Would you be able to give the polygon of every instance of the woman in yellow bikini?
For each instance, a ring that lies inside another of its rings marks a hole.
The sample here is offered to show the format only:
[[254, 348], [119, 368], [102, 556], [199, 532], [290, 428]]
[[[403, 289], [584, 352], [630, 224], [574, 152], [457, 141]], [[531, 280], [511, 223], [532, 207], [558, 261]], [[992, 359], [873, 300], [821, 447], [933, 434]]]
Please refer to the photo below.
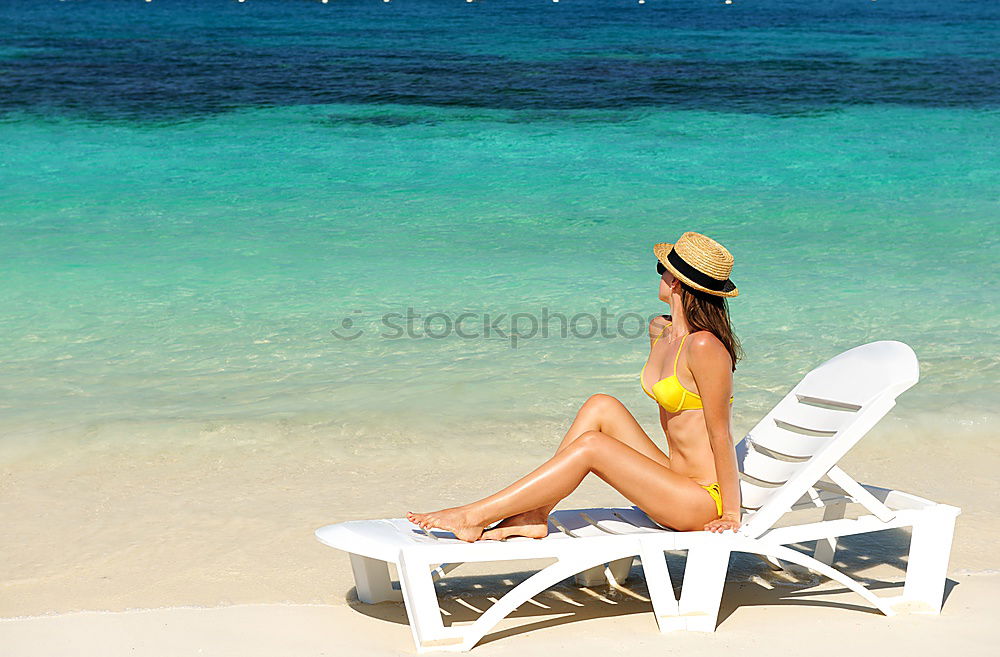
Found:
[[583, 404], [554, 455], [534, 471], [500, 491], [473, 503], [429, 513], [407, 513], [409, 520], [423, 527], [449, 530], [462, 540], [503, 539], [512, 536], [545, 537], [549, 512], [592, 472], [607, 482], [659, 524], [680, 531], [705, 530], [718, 532], [739, 529], [741, 500], [736, 455], [731, 432], [732, 374], [743, 353], [731, 327], [726, 299], [739, 293], [729, 278], [734, 259], [722, 245], [699, 233], [686, 232], [675, 242], [654, 245], [660, 279], [659, 298], [671, 306], [672, 316], [656, 317], [650, 324], [650, 355], [638, 378], [644, 392], [656, 401], [670, 456], [660, 450], [621, 402], [608, 394], [594, 394]]

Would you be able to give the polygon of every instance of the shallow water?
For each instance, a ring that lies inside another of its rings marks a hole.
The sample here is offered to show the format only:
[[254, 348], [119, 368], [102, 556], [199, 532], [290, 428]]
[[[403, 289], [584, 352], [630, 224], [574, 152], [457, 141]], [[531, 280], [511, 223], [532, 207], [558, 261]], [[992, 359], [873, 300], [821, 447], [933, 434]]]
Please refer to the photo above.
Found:
[[[669, 309], [657, 300], [651, 245], [696, 228], [731, 247], [740, 295], [729, 303], [747, 355], [736, 373], [736, 418], [757, 416], [811, 367], [849, 347], [876, 339], [899, 339], [914, 347], [922, 364], [922, 381], [900, 402], [975, 421], [996, 407], [999, 313], [989, 281], [995, 278], [997, 166], [990, 130], [998, 126], [995, 112], [930, 108], [857, 108], [803, 118], [664, 110], [629, 110], [629, 121], [506, 121], [512, 112], [420, 108], [436, 122], [374, 127], [328, 122], [349, 107], [303, 106], [240, 111], [167, 126], [87, 124], [65, 117], [26, 117], [0, 124], [0, 140], [8, 143], [1, 265], [8, 292], [0, 302], [4, 423], [21, 428], [119, 421], [313, 416], [362, 423], [376, 415], [425, 415], [439, 420], [515, 422], [525, 418], [560, 419], [593, 392], [613, 393], [639, 412], [654, 414], [637, 381], [648, 348], [640, 320]], [[543, 338], [543, 311], [550, 314], [550, 332]]]

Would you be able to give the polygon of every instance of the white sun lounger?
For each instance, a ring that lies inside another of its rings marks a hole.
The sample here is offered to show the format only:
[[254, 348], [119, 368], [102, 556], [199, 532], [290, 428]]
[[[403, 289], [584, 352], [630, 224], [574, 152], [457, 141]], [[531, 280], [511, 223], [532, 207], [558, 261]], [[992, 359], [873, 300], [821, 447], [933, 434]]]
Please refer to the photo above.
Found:
[[[640, 558], [657, 624], [662, 633], [679, 629], [714, 632], [731, 552], [760, 554], [778, 568], [781, 560], [798, 564], [854, 590], [886, 616], [901, 611], [940, 613], [955, 520], [961, 509], [901, 492], [857, 483], [836, 464], [895, 404], [895, 398], [918, 381], [918, 364], [913, 350], [901, 342], [879, 341], [848, 350], [811, 371], [736, 445], [741, 473], [743, 517], [739, 532], [677, 532], [659, 526], [637, 508], [608, 508], [558, 511], [550, 515], [550, 535], [543, 539], [516, 538], [505, 541], [462, 542], [446, 531], [426, 531], [404, 519], [349, 521], [321, 527], [314, 532], [321, 542], [349, 553], [360, 602], [404, 601], [417, 651], [468, 651], [503, 618], [535, 595], [571, 576], [584, 585], [611, 578], [623, 582], [636, 555]], [[557, 561], [518, 584], [471, 624], [445, 627], [439, 608], [434, 582], [462, 563], [529, 559], [554, 557]], [[901, 527], [913, 528], [903, 592], [895, 596], [877, 596], [854, 579], [831, 567], [838, 537]], [[675, 597], [664, 552], [688, 550], [680, 597]], [[823, 520], [774, 527], [787, 512], [823, 507]], [[857, 503], [870, 513], [854, 519], [845, 517], [847, 503]], [[816, 540], [812, 556], [788, 546]], [[399, 575], [399, 590], [393, 587], [387, 564], [394, 564]]]

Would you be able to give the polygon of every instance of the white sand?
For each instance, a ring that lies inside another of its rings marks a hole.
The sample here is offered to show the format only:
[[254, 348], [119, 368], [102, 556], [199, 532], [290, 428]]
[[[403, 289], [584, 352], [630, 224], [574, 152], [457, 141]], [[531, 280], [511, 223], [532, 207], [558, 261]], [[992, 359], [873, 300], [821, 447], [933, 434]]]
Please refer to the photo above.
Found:
[[[414, 652], [401, 604], [357, 605], [346, 555], [317, 543], [311, 532], [320, 525], [355, 518], [395, 516], [468, 501], [499, 488], [549, 455], [546, 444], [457, 448], [433, 458], [417, 445], [349, 454], [309, 435], [259, 436], [217, 428], [165, 446], [137, 434], [133, 440], [101, 442], [3, 464], [0, 468], [0, 627], [0, 656], [254, 655], [391, 654]], [[528, 604], [476, 649], [477, 654], [540, 654], [567, 648], [615, 654], [634, 648], [641, 654], [677, 649], [704, 656], [731, 647], [746, 655], [799, 651], [818, 636], [824, 636], [814, 654], [842, 654], [836, 640], [861, 655], [903, 648], [915, 655], [958, 649], [964, 656], [987, 653], [1000, 634], [995, 621], [1000, 591], [996, 546], [1000, 531], [995, 473], [999, 464], [997, 442], [987, 437], [940, 438], [941, 433], [890, 435], [875, 432], [849, 454], [842, 466], [862, 482], [899, 488], [961, 508], [949, 570], [949, 593], [942, 616], [881, 617], [856, 596], [820, 580], [782, 581], [749, 556], [733, 562], [717, 633], [658, 635], [647, 601], [613, 598], [611, 604], [567, 584], [556, 591], [582, 607], [545, 593], [561, 617], [542, 616]], [[908, 547], [905, 529], [843, 539], [837, 565], [875, 590], [899, 587]], [[602, 482], [592, 477], [560, 507], [628, 504]], [[459, 621], [475, 618], [458, 600], [478, 604], [465, 585], [480, 573], [456, 573], [461, 577], [445, 587], [442, 605], [457, 610]], [[489, 592], [504, 585], [498, 571], [478, 581]], [[641, 570], [628, 585], [642, 594]], [[510, 633], [509, 627], [526, 623], [530, 629]]]
[[[943, 613], [939, 616], [905, 615], [886, 617], [861, 606], [851, 593], [778, 597], [775, 592], [753, 586], [738, 591], [730, 584], [725, 591], [720, 625], [715, 633], [658, 633], [647, 603], [608, 604], [592, 598], [581, 607], [553, 607], [558, 616], [537, 608], [523, 609], [472, 650], [472, 655], [551, 655], [555, 651], [586, 655], [649, 655], [658, 654], [767, 656], [808, 654], [817, 657], [851, 655], [939, 655], [946, 652], [964, 657], [995, 655], [1000, 632], [995, 621], [1000, 584], [998, 574], [954, 577]], [[415, 653], [401, 603], [383, 603], [360, 610], [345, 606], [321, 606], [264, 604], [209, 608], [172, 608], [118, 612], [84, 612], [0, 621], [0, 646], [7, 657], [69, 655], [89, 657], [206, 655], [212, 657], [394, 655]]]
[[[499, 488], [544, 460], [550, 450], [544, 444], [503, 451], [487, 447], [490, 459], [473, 449], [454, 449], [442, 456], [397, 447], [392, 456], [346, 454], [293, 432], [280, 438], [192, 432], [192, 439], [164, 446], [134, 438], [56, 452], [33, 460], [0, 466], [0, 516], [5, 522], [0, 537], [0, 618], [84, 610], [118, 610], [193, 605], [210, 607], [251, 603], [344, 604], [352, 583], [346, 556], [316, 542], [312, 530], [325, 524], [357, 518], [400, 517], [408, 510], [423, 511], [472, 500]], [[1000, 540], [1000, 502], [995, 482], [1000, 460], [996, 441], [949, 440], [947, 450], [916, 441], [904, 449], [872, 432], [842, 463], [847, 472], [864, 482], [893, 487], [961, 507], [949, 572], [978, 572], [1000, 568], [994, 549]], [[629, 504], [618, 493], [593, 476], [559, 507]], [[847, 543], [892, 563], [906, 556], [905, 539], [898, 536], [882, 544]]]

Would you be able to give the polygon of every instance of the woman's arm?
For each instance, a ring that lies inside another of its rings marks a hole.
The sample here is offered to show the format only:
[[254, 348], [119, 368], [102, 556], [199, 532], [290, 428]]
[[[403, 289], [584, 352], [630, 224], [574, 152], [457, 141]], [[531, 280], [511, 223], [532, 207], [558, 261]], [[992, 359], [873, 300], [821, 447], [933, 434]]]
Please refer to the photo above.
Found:
[[732, 394], [732, 361], [728, 351], [718, 338], [707, 332], [700, 332], [691, 338], [688, 363], [703, 403], [703, 411], [713, 454], [722, 498], [722, 517], [706, 524], [705, 529], [712, 531], [737, 530], [740, 525], [740, 510], [741, 506], [740, 483], [736, 455], [731, 432], [731, 417], [729, 400]]

